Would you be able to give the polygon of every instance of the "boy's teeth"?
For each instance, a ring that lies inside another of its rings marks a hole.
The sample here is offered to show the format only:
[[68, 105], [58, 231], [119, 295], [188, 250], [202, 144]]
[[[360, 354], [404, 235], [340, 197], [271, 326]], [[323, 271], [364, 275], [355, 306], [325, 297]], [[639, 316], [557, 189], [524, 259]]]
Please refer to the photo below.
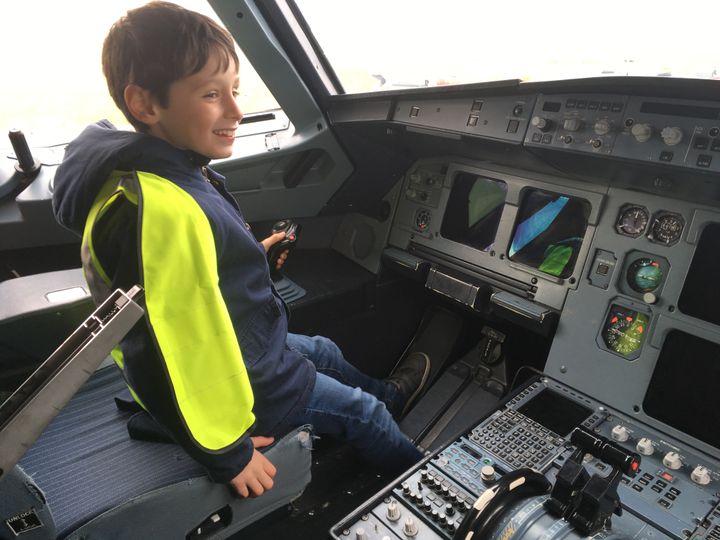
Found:
[[230, 130], [216, 130], [215, 133], [222, 136], [232, 136], [234, 135], [234, 131]]

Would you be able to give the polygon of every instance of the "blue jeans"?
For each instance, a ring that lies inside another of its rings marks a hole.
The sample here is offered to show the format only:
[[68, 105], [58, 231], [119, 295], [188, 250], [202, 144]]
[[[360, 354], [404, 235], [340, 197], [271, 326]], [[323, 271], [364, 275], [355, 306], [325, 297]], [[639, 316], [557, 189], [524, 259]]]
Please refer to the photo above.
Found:
[[293, 426], [309, 423], [314, 426], [315, 432], [344, 438], [353, 446], [358, 449], [369, 462], [388, 471], [399, 472], [408, 468], [423, 456], [410, 440], [403, 434], [387, 409], [385, 403], [392, 403], [399, 398], [395, 387], [388, 383], [365, 375], [345, 360], [339, 348], [330, 340], [321, 336], [310, 337], [288, 333], [287, 345], [303, 354], [313, 362], [317, 370], [315, 387], [305, 408], [286, 420]]

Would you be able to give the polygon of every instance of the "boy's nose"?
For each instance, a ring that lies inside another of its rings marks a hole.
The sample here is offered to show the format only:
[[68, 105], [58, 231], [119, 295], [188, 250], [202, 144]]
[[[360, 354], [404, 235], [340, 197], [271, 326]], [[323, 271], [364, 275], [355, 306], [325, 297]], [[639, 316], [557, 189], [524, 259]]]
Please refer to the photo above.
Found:
[[243, 114], [235, 98], [230, 98], [226, 106], [226, 117], [233, 118], [237, 119], [237, 122], [240, 123], [243, 117]]

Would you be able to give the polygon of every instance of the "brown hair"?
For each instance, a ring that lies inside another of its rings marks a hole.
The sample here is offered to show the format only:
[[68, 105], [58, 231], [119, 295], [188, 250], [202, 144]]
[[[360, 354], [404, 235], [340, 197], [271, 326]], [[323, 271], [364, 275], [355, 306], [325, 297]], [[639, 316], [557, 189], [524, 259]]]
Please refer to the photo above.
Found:
[[129, 111], [124, 99], [124, 90], [130, 84], [135, 84], [149, 91], [162, 107], [168, 107], [169, 89], [173, 82], [192, 75], [203, 69], [212, 53], [221, 53], [221, 69], [226, 70], [232, 60], [238, 68], [239, 62], [233, 39], [227, 30], [208, 17], [165, 1], [153, 1], [144, 6], [129, 11], [112, 26], [104, 42], [102, 53], [102, 66], [111, 97], [131, 124], [139, 131], [147, 131], [147, 126], [135, 119]]

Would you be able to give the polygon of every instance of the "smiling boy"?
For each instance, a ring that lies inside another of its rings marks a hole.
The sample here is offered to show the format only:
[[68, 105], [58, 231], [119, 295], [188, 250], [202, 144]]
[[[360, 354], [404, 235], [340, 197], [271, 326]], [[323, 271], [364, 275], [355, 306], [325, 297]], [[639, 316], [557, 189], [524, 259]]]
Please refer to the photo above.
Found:
[[59, 223], [82, 235], [83, 268], [95, 302], [101, 302], [112, 290], [139, 283], [145, 288], [145, 323], [136, 325], [113, 354], [136, 400], [191, 456], [204, 465], [215, 482], [229, 482], [241, 496], [258, 495], [273, 487], [274, 466], [257, 450], [300, 424], [312, 423], [318, 432], [345, 437], [373, 463], [400, 471], [420, 458], [419, 450], [401, 433], [386, 406], [398, 414], [419, 394], [430, 370], [428, 357], [420, 353], [410, 356], [386, 381], [369, 378], [347, 363], [334, 343], [324, 338], [287, 334], [287, 307], [272, 286], [265, 253], [283, 234], [257, 242], [234, 199], [227, 190], [223, 178], [207, 166], [210, 159], [229, 158], [242, 114], [237, 103], [239, 63], [231, 36], [211, 19], [167, 2], [154, 2], [130, 12], [112, 26], [103, 47], [103, 68], [112, 97], [137, 132], [117, 131], [105, 121], [89, 127], [70, 145], [55, 177], [54, 210]]

